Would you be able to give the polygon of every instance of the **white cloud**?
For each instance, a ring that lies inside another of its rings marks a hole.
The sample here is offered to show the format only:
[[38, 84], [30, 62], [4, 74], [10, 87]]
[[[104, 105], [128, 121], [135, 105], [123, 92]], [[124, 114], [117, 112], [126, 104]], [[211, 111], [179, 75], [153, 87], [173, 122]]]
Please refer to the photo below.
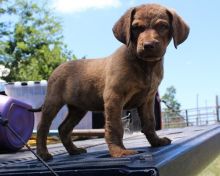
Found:
[[188, 60], [186, 61], [186, 65], [190, 66], [191, 64], [192, 66], [192, 61]]
[[58, 12], [65, 13], [73, 13], [85, 11], [91, 9], [102, 9], [112, 7], [116, 8], [120, 6], [121, 4], [120, 0], [52, 0], [53, 3], [52, 7], [54, 7]]

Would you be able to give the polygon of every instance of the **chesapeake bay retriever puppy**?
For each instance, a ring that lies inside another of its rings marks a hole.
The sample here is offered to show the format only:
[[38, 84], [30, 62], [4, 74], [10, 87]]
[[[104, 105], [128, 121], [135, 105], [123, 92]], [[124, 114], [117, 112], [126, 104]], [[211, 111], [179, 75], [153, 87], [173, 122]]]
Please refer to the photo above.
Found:
[[59, 135], [64, 146], [70, 155], [80, 154], [86, 152], [86, 149], [78, 148], [71, 142], [71, 133], [73, 129], [80, 121], [87, 111], [104, 111], [105, 115], [105, 137], [111, 157], [120, 157], [137, 153], [136, 151], [126, 149], [123, 143], [123, 129], [121, 119], [123, 109], [137, 108], [142, 125], [142, 130], [152, 147], [162, 146], [170, 144], [171, 140], [167, 138], [159, 138], [155, 131], [154, 100], [159, 85], [163, 77], [163, 61], [167, 46], [172, 38], [175, 47], [184, 42], [187, 37], [189, 32], [189, 28], [185, 22], [174, 11], [160, 5], [154, 4], [147, 4], [138, 6], [130, 9], [117, 21], [113, 28], [113, 32], [115, 36], [123, 45], [111, 55], [107, 57], [99, 59], [90, 59], [73, 61], [69, 61], [56, 68], [48, 80], [48, 88], [45, 101], [42, 107], [42, 117], [38, 127], [37, 136], [37, 153], [45, 160], [51, 159], [52, 155], [48, 151], [46, 145], [46, 141], [50, 125], [55, 116], [62, 106], [67, 105], [69, 111], [66, 118], [59, 127]]

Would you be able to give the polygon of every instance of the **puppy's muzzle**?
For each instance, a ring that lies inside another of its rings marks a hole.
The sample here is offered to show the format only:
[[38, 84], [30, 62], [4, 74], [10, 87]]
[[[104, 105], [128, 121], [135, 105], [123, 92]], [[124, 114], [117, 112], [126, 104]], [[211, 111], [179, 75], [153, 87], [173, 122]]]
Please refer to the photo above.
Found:
[[158, 59], [160, 59], [163, 55], [163, 54], [160, 42], [157, 40], [156, 40], [152, 39], [154, 40], [149, 40], [144, 42], [140, 45], [139, 46], [138, 48], [137, 46], [137, 53], [139, 58], [146, 61], [158, 61]]
[[155, 40], [151, 41], [144, 42], [143, 47], [144, 45], [144, 50], [149, 52], [153, 52], [158, 49], [159, 45], [160, 45], [159, 41]]

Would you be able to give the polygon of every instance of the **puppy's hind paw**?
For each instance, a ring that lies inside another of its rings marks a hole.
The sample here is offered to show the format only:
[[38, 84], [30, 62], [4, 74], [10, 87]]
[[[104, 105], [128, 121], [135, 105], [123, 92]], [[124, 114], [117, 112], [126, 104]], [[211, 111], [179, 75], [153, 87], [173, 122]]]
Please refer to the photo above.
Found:
[[48, 161], [53, 159], [53, 156], [49, 153], [38, 153], [38, 156], [42, 158], [44, 161]]

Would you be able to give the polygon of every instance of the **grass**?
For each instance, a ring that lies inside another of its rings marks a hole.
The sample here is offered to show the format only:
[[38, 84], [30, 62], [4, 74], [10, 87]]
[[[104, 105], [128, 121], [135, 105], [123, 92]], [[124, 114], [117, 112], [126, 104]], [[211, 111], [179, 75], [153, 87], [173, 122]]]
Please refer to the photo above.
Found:
[[220, 176], [220, 155], [211, 163], [199, 174], [196, 176]]

